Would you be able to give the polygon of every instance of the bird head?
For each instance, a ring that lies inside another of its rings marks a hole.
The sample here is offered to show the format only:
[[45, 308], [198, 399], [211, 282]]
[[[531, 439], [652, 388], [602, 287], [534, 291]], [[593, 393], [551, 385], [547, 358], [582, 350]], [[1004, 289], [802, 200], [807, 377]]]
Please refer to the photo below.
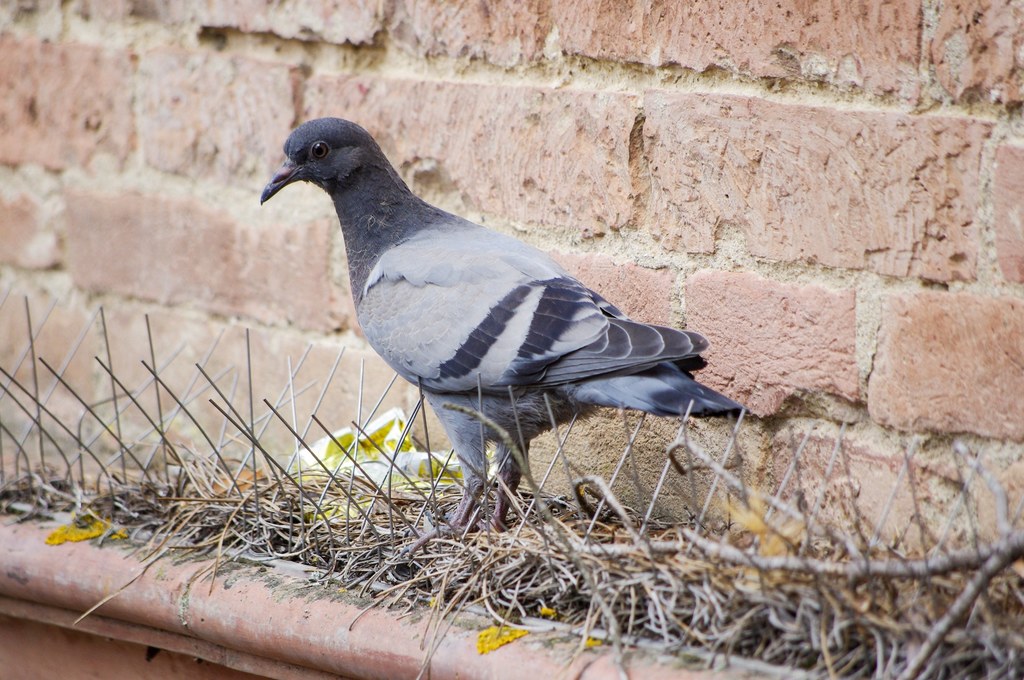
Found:
[[378, 147], [370, 135], [361, 127], [349, 121], [337, 118], [322, 118], [306, 122], [294, 130], [285, 142], [284, 149], [286, 159], [265, 187], [261, 196], [261, 204], [267, 201], [288, 184], [298, 181], [308, 181], [332, 194], [354, 171], [381, 154]]

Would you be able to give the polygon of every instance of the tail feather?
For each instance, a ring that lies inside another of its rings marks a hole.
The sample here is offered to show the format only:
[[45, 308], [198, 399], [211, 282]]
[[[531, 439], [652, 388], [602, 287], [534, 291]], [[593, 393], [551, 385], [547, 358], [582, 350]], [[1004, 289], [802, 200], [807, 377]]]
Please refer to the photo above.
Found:
[[692, 416], [711, 416], [737, 414], [745, 408], [741, 404], [699, 383], [674, 365], [663, 363], [634, 374], [599, 378], [578, 383], [572, 397], [583, 403], [618, 408], [629, 408], [660, 416], [679, 416], [685, 414], [688, 408]]

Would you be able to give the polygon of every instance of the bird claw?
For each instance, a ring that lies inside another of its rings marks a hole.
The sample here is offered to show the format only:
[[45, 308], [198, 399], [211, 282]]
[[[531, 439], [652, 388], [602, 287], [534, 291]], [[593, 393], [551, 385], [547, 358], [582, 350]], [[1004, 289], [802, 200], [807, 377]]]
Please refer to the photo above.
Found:
[[401, 555], [410, 556], [414, 555], [417, 551], [435, 538], [441, 535], [442, 527], [436, 527], [422, 534], [412, 543], [400, 552]]
[[418, 537], [414, 542], [402, 550], [402, 554], [412, 555], [428, 543], [437, 538], [442, 538], [461, 537], [471, 530], [481, 530], [481, 521], [471, 525], [459, 526], [455, 524], [444, 524], [436, 526]]
[[434, 527], [420, 536], [402, 551], [403, 554], [412, 555], [432, 540], [443, 537], [457, 537], [461, 539], [468, 533], [477, 531], [502, 533], [507, 531], [508, 527], [503, 517], [504, 513], [495, 512], [490, 518], [480, 516], [480, 508], [476, 507], [469, 514], [460, 507], [456, 511], [450, 521]]

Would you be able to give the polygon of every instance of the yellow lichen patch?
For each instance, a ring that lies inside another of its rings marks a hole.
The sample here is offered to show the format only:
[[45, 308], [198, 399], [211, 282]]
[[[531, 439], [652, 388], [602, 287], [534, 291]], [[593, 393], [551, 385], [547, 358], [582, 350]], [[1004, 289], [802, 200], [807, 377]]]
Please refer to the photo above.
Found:
[[480, 655], [487, 654], [526, 635], [528, 631], [503, 627], [493, 626], [483, 630], [478, 634], [477, 645], [477, 650]]
[[[108, 531], [111, 526], [110, 522], [99, 518], [91, 514], [75, 516], [69, 524], [58, 527], [48, 535], [45, 541], [47, 545], [60, 545], [66, 542], [77, 542], [87, 540], [101, 536]], [[123, 528], [110, 534], [109, 538], [116, 540], [127, 538], [127, 533]]]

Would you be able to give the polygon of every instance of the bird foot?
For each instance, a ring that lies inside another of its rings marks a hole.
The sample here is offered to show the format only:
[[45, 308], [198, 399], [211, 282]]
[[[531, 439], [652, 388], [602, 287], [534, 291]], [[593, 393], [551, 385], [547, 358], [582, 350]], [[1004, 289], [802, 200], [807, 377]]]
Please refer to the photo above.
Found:
[[444, 537], [454, 537], [461, 538], [468, 533], [477, 531], [502, 533], [507, 531], [508, 527], [504, 519], [505, 512], [499, 512], [498, 507], [490, 518], [480, 516], [482, 511], [478, 505], [469, 505], [467, 510], [461, 502], [450, 520], [434, 527], [419, 537], [402, 552], [413, 554], [432, 540]]
[[438, 525], [421, 535], [411, 544], [402, 551], [410, 556], [431, 541], [438, 538], [461, 538], [467, 533], [483, 529], [484, 520], [481, 520], [471, 525], [458, 525], [454, 523], [446, 523]]
[[422, 534], [412, 543], [401, 551], [401, 554], [412, 556], [414, 554], [429, 542], [442, 535], [444, 527], [439, 526], [434, 528], [427, 532]]

